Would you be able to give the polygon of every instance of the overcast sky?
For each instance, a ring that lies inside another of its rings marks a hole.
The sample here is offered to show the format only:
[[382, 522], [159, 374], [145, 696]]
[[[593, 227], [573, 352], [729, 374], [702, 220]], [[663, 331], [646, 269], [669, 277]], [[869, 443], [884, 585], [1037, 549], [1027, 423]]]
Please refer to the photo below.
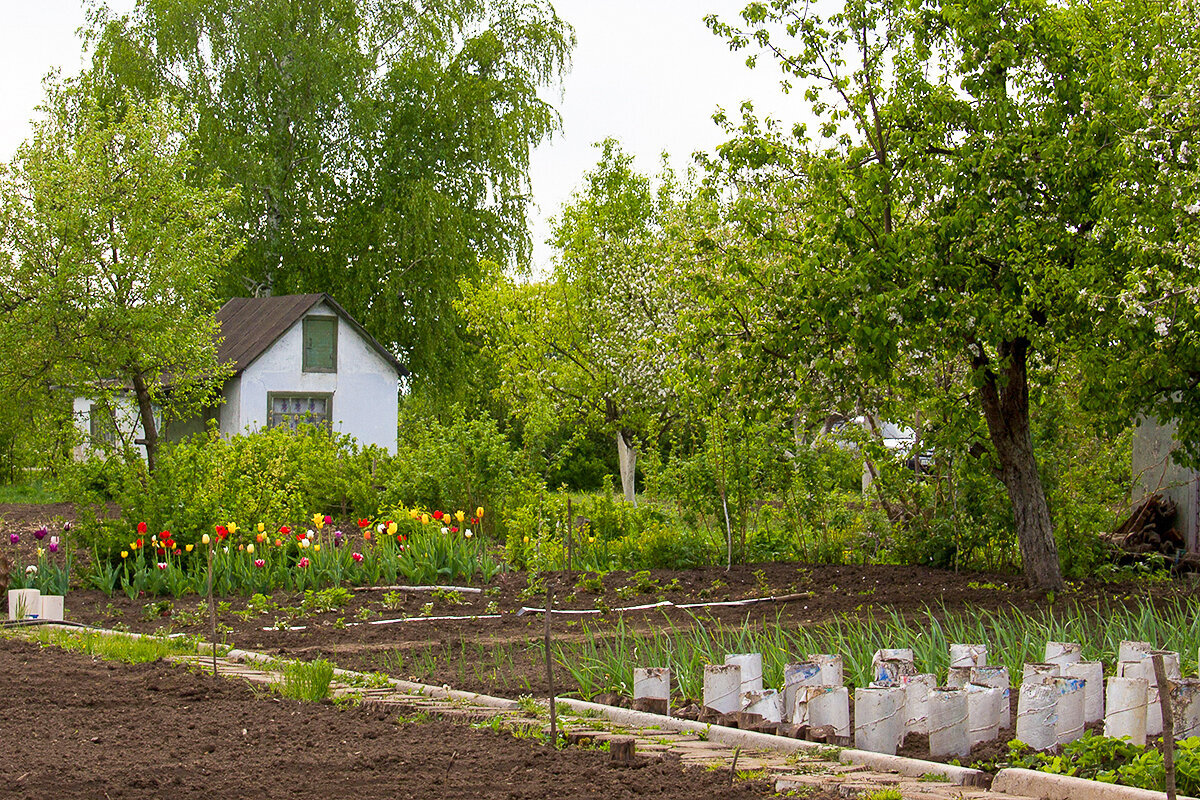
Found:
[[[734, 113], [745, 98], [789, 122], [800, 114], [798, 94], [787, 99], [778, 92], [778, 72], [767, 62], [752, 72], [744, 66], [744, 55], [734, 54], [702, 24], [706, 12], [733, 19], [746, 0], [555, 0], [557, 12], [575, 27], [578, 43], [571, 70], [560, 89], [548, 94], [562, 112], [564, 130], [534, 153], [532, 175], [535, 206], [532, 216], [536, 263], [544, 270], [552, 255], [543, 242], [549, 236], [548, 218], [555, 215], [599, 155], [591, 145], [610, 135], [619, 139], [643, 172], [657, 172], [660, 152], [668, 152], [676, 169], [686, 169], [692, 151], [712, 149], [723, 137], [710, 117], [718, 105]], [[4, 23], [0, 31], [0, 155], [6, 162], [29, 132], [29, 121], [42, 97], [42, 77], [54, 67], [72, 75], [81, 67], [81, 51], [76, 31], [84, 22], [84, 0], [0, 0]], [[120, 12], [132, 8], [133, 0], [109, 0], [109, 5]]]

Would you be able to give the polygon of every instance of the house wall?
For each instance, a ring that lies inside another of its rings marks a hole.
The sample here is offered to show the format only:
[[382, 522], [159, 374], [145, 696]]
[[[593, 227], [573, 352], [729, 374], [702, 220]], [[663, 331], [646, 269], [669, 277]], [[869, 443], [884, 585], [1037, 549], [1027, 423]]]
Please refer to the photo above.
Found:
[[[395, 453], [397, 440], [398, 375], [394, 367], [384, 359], [339, 315], [337, 339], [337, 371], [333, 373], [306, 373], [302, 371], [303, 321], [298, 321], [265, 352], [245, 369], [239, 379], [227, 383], [226, 402], [221, 411], [221, 431], [228, 434], [257, 430], [266, 426], [268, 417], [268, 392], [331, 393], [333, 429], [352, 436], [363, 444], [375, 444]], [[337, 316], [336, 312], [324, 302], [313, 307], [306, 316]]]
[[1178, 445], [1175, 436], [1178, 424], [1173, 421], [1163, 426], [1151, 418], [1140, 422], [1134, 433], [1132, 448], [1132, 465], [1134, 484], [1132, 495], [1133, 505], [1138, 505], [1148, 496], [1162, 492], [1177, 504], [1176, 528], [1184, 537], [1189, 551], [1200, 552], [1200, 472], [1175, 464], [1171, 455]]
[[[128, 394], [119, 394], [110, 399], [113, 406], [119, 441], [131, 445], [133, 441], [144, 437], [144, 430], [135, 398]], [[76, 460], [83, 460], [94, 450], [100, 449], [91, 443], [91, 408], [95, 399], [86, 397], [76, 397], [73, 401], [73, 416], [76, 427], [80, 434], [80, 442], [73, 448], [73, 455]], [[145, 447], [140, 445], [136, 447], [144, 459], [146, 455]], [[161, 412], [155, 409], [156, 422], [161, 425]]]

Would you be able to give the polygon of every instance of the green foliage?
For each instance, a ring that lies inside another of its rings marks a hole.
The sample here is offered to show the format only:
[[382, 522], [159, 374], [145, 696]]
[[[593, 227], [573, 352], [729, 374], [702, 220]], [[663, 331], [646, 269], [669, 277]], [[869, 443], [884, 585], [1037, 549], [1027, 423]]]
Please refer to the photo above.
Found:
[[329, 697], [334, 665], [325, 659], [317, 659], [309, 662], [299, 661], [291, 661], [283, 664], [280, 681], [275, 684], [275, 689], [286, 698], [304, 701], [320, 701]]
[[[1154, 746], [1140, 747], [1123, 740], [1095, 735], [1088, 731], [1079, 739], [1063, 746], [1061, 752], [1055, 755], [1030, 750], [1022, 741], [1012, 741], [1009, 746], [1010, 752], [1005, 766], [1012, 766], [1124, 785], [1159, 792], [1165, 791], [1165, 770], [1162, 752]], [[1194, 796], [1200, 789], [1200, 737], [1192, 737], [1175, 743], [1176, 788], [1180, 794]]]
[[429, 419], [428, 409], [406, 409], [401, 421], [397, 456], [391, 462], [381, 502], [383, 508], [414, 507], [468, 511], [472, 517], [475, 508], [485, 508], [484, 531], [502, 538], [507, 532], [509, 510], [519, 507], [538, 485], [523, 452], [514, 447], [493, 419], [486, 415], [468, 418], [461, 407], [450, 410], [447, 420]]
[[309, 614], [338, 611], [347, 605], [353, 597], [353, 593], [344, 587], [336, 586], [318, 590], [306, 589], [301, 605], [302, 613]]
[[464, 384], [451, 379], [463, 365], [466, 346], [453, 305], [461, 281], [471, 285], [480, 279], [482, 258], [522, 269], [530, 250], [527, 220], [529, 151], [557, 128], [557, 116], [540, 92], [564, 71], [574, 43], [573, 32], [545, 1], [438, 0], [430, 3], [363, 3], [335, 0], [298, 4], [284, 0], [265, 0], [248, 13], [238, 3], [189, 0], [141, 0], [125, 18], [100, 5], [91, 15], [88, 39], [94, 60], [86, 78], [115, 106], [129, 90], [194, 108], [199, 120], [198, 173], [243, 189], [233, 216], [249, 240], [225, 286], [233, 294], [261, 286], [277, 293], [328, 290], [381, 341], [399, 351], [418, 385], [452, 394]]
[[666, 511], [646, 502], [636, 507], [622, 502], [609, 493], [571, 497], [573, 519], [567, 519], [567, 494], [560, 492], [535, 498], [528, 504], [509, 513], [510, 532], [506, 544], [506, 560], [515, 567], [533, 570], [565, 569], [567, 565], [567, 536], [571, 537], [574, 569], [601, 572], [617, 569], [685, 569], [714, 563], [718, 552], [711, 537], [670, 517]]
[[214, 525], [238, 520], [245, 527], [264, 521], [272, 533], [282, 524], [296, 525], [316, 512], [373, 517], [379, 508], [373, 471], [387, 459], [387, 454], [375, 447], [360, 448], [351, 437], [330, 432], [321, 426], [300, 425], [294, 430], [281, 426], [227, 438], [218, 434], [215, 428], [164, 448], [158, 470], [148, 477], [140, 460], [91, 459], [68, 473], [68, 485], [79, 502], [114, 500], [121, 504], [123, 520], [107, 521], [84, 518], [79, 527], [88, 546], [94, 543], [110, 556], [129, 542], [129, 532], [141, 521], [154, 531], [170, 530], [179, 542], [196, 544], [201, 534], [212, 530]]
[[147, 663], [161, 660], [169, 656], [195, 653], [195, 640], [184, 638], [171, 639], [157, 636], [134, 637], [122, 635], [101, 634], [89, 630], [80, 632], [39, 628], [33, 632], [8, 634], [27, 636], [42, 644], [80, 652], [101, 658], [129, 663]]
[[[68, 389], [97, 403], [92, 412], [113, 415], [96, 423], [110, 426], [118, 449], [133, 447], [138, 425], [153, 470], [162, 420], [190, 417], [211, 399], [224, 377], [224, 368], [216, 362], [217, 277], [238, 250], [234, 231], [224, 213], [237, 192], [188, 182], [195, 156], [193, 122], [164, 102], [128, 99], [120, 112], [105, 107], [83, 87], [50, 86], [45, 119], [36, 124], [33, 137], [20, 147], [11, 167], [0, 172], [0, 248], [6, 255], [5, 279], [0, 285], [0, 382], [7, 392], [46, 386]], [[108, 444], [99, 439], [89, 444], [103, 450]]]

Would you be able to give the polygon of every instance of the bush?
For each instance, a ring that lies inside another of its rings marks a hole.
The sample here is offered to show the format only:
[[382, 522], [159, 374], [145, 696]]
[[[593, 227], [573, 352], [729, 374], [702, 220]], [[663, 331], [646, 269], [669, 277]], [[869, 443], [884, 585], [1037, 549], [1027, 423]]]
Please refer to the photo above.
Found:
[[[245, 527], [264, 521], [272, 531], [282, 524], [295, 525], [315, 512], [373, 517], [379, 508], [376, 472], [387, 465], [388, 454], [376, 447], [360, 448], [352, 437], [329, 432], [321, 426], [302, 425], [293, 430], [280, 426], [230, 438], [221, 437], [215, 428], [161, 449], [158, 469], [150, 476], [140, 458], [87, 461], [73, 471], [72, 482], [83, 506], [79, 527], [85, 542], [109, 557], [129, 542], [131, 530], [144, 521], [151, 532], [170, 530], [180, 544], [193, 544], [216, 524], [236, 521]], [[111, 498], [120, 505], [123, 519], [103, 521], [98, 505]]]
[[524, 454], [510, 443], [493, 418], [483, 415], [469, 420], [461, 409], [454, 409], [448, 422], [413, 417], [402, 420], [398, 453], [391, 466], [382, 501], [384, 508], [415, 507], [447, 510], [485, 508], [493, 526], [488, 532], [501, 538], [507, 534], [507, 514], [498, 512], [520, 507], [541, 485], [530, 468]]

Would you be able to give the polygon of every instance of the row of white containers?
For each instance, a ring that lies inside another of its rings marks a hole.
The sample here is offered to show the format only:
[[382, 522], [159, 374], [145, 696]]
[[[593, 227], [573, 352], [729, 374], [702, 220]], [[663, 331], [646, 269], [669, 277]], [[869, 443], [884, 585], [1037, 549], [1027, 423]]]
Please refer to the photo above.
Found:
[[[1176, 739], [1200, 734], [1200, 680], [1182, 678], [1178, 653], [1154, 650], [1147, 642], [1121, 643], [1116, 675], [1108, 680], [1106, 698], [1102, 662], [1081, 660], [1079, 644], [1051, 642], [1046, 645], [1045, 662], [1025, 664], [1019, 691], [1015, 737], [1039, 751], [1077, 739], [1087, 724], [1104, 718], [1106, 736], [1127, 737], [1138, 745], [1162, 732], [1162, 719], [1151, 658], [1162, 655], [1170, 685]], [[935, 675], [916, 671], [912, 649], [877, 650], [872, 662], [872, 683], [854, 690], [854, 745], [861, 749], [894, 754], [908, 733], [927, 734], [932, 757], [967, 755], [973, 745], [998, 738], [1001, 729], [1011, 726], [1010, 679], [1007, 667], [987, 664], [985, 645], [953, 644], [950, 648], [950, 668], [946, 685], [939, 685]], [[842, 656], [810, 653], [806, 662], [785, 665], [783, 690], [764, 689], [761, 654], [727, 654], [724, 664], [705, 666], [703, 706], [717, 714], [744, 712], [759, 716], [767, 723], [784, 722], [815, 727], [829, 726], [837, 737], [850, 738], [849, 689], [844, 686]], [[670, 672], [664, 668], [635, 669], [634, 699], [669, 700]]]

